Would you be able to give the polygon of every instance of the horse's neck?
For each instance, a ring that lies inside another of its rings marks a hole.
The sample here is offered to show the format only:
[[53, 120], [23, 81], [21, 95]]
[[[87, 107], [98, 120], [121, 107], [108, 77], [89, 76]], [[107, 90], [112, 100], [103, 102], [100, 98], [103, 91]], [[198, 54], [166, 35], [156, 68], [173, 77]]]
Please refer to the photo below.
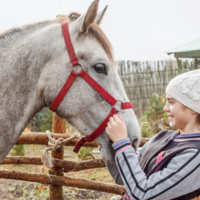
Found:
[[28, 37], [22, 39], [24, 40], [14, 43], [10, 49], [6, 49], [4, 55], [1, 48], [0, 59], [0, 100], [1, 104], [0, 109], [0, 162], [9, 152], [12, 147], [16, 142], [18, 138], [32, 117], [40, 110], [45, 107], [44, 102], [41, 96], [41, 92], [38, 88], [38, 82], [43, 66], [47, 63], [51, 56], [51, 51], [54, 50], [49, 47], [50, 41], [46, 38], [41, 38], [45, 36], [43, 32], [40, 36], [37, 32], [33, 33]]

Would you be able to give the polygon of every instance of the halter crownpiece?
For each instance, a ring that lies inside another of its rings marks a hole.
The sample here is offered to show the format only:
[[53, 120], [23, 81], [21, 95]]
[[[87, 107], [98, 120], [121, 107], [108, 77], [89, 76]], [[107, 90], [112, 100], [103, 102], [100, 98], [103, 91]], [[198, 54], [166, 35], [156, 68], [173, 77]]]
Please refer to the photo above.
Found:
[[[84, 137], [77, 142], [74, 149], [72, 150], [77, 154], [79, 150], [82, 145], [86, 142], [91, 142], [97, 138], [105, 129], [109, 120], [109, 118], [116, 114], [120, 111], [126, 109], [133, 109], [131, 102], [122, 102], [121, 100], [117, 100], [109, 93], [98, 83], [86, 72], [82, 68], [80, 72], [76, 73], [73, 69], [71, 72], [67, 80], [58, 94], [50, 106], [49, 109], [55, 112], [57, 108], [62, 101], [65, 96], [73, 83], [78, 75], [82, 78], [107, 101], [112, 105], [112, 108], [109, 114], [100, 125], [99, 127], [92, 132], [89, 136], [85, 137]], [[79, 62], [77, 58], [72, 44], [69, 32], [68, 23], [66, 22], [62, 22], [61, 24], [62, 26], [63, 34], [66, 46], [70, 60], [73, 66], [77, 65], [81, 65], [82, 66]], [[120, 110], [116, 109], [115, 104], [119, 101], [121, 102], [121, 106]]]

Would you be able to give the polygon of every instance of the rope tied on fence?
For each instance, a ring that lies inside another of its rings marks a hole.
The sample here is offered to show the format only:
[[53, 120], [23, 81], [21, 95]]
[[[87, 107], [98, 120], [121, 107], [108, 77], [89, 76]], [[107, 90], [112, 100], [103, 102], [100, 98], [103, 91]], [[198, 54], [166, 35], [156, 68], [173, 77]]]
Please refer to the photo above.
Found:
[[50, 168], [54, 167], [53, 160], [50, 156], [49, 157], [48, 151], [52, 151], [53, 152], [57, 150], [57, 148], [63, 147], [65, 144], [67, 142], [76, 138], [81, 140], [82, 136], [80, 133], [74, 132], [74, 135], [69, 138], [66, 139], [60, 138], [56, 140], [57, 139], [53, 138], [51, 132], [47, 130], [46, 132], [49, 140], [47, 145], [45, 149], [45, 150], [42, 151], [42, 155], [41, 160], [44, 166], [48, 167], [46, 168]]

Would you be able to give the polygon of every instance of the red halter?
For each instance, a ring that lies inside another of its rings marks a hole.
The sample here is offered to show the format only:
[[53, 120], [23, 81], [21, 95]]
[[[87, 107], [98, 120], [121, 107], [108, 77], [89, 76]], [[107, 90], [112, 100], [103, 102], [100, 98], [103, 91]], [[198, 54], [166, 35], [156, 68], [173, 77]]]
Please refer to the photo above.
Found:
[[[55, 112], [57, 108], [67, 93], [77, 76], [80, 76], [103, 97], [112, 105], [112, 108], [109, 114], [96, 130], [90, 134], [90, 135], [79, 140], [75, 146], [75, 147], [73, 151], [77, 154], [79, 150], [82, 145], [86, 142], [90, 142], [97, 138], [105, 129], [110, 117], [111, 117], [119, 112], [114, 106], [118, 101], [113, 97], [100, 85], [88, 74], [82, 69], [79, 73], [78, 73], [73, 70], [71, 72], [67, 80], [57, 96], [54, 100], [52, 104], [50, 105], [49, 109]], [[81, 65], [78, 60], [75, 53], [71, 40], [68, 27], [68, 23], [64, 22], [63, 21], [62, 26], [63, 34], [65, 42], [69, 57], [73, 66], [77, 65]], [[130, 108], [133, 109], [131, 102], [122, 102], [119, 100], [121, 103], [121, 110]]]

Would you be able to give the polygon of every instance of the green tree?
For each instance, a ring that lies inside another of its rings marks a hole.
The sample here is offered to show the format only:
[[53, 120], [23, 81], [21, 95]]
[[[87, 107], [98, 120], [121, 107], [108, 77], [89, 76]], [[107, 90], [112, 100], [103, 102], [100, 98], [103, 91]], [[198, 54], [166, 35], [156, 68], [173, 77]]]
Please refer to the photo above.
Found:
[[78, 159], [81, 160], [88, 160], [92, 158], [91, 153], [92, 155], [92, 150], [95, 148], [89, 147], [82, 147], [77, 155]]
[[44, 109], [35, 115], [32, 121], [32, 125], [31, 130], [33, 132], [46, 132], [44, 131], [48, 130], [52, 131], [53, 113], [53, 112], [47, 108], [44, 108]]
[[12, 156], [25, 156], [25, 150], [24, 145], [13, 145], [15, 146], [11, 149], [10, 154]]
[[163, 109], [166, 103], [166, 97], [164, 96], [160, 96], [156, 93], [152, 93], [149, 103], [149, 108], [139, 120], [141, 131], [142, 136], [145, 137], [151, 137], [159, 132], [164, 129], [170, 129], [169, 124], [168, 117], [164, 110]]

